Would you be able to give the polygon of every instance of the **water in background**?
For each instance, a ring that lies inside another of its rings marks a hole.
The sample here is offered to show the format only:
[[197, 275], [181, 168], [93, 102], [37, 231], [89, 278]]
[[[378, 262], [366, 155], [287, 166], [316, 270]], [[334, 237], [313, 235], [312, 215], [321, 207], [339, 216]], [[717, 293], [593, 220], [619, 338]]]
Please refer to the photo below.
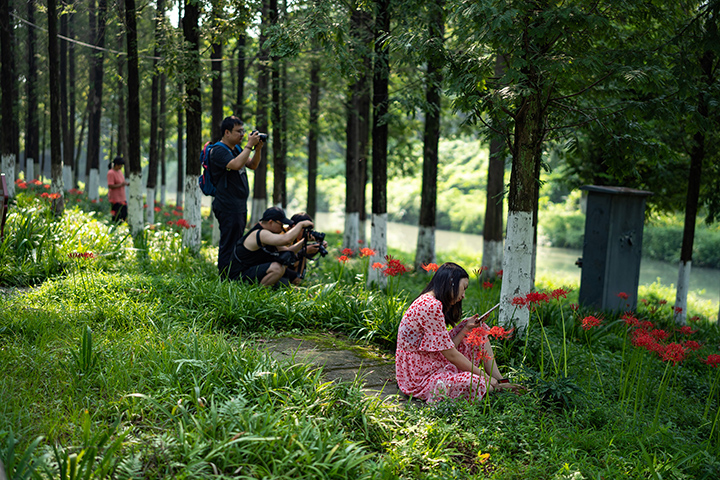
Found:
[[[540, 278], [545, 274], [552, 275], [553, 279], [580, 286], [581, 269], [574, 264], [582, 255], [581, 250], [546, 247], [539, 247], [537, 258], [537, 274]], [[691, 272], [690, 289], [698, 298], [715, 302], [720, 301], [720, 270], [694, 267]], [[436, 251], [447, 251], [477, 252], [479, 256], [482, 251], [483, 236], [439, 230], [436, 233]], [[640, 285], [649, 285], [656, 282], [666, 286], [673, 286], [677, 280], [678, 270], [677, 265], [655, 260], [642, 259], [640, 271]], [[416, 247], [418, 227], [388, 221], [388, 246], [408, 252], [414, 251]], [[344, 229], [344, 217], [340, 214], [323, 213], [316, 215], [316, 230], [330, 232]], [[366, 238], [370, 239], [370, 221], [366, 225]]]

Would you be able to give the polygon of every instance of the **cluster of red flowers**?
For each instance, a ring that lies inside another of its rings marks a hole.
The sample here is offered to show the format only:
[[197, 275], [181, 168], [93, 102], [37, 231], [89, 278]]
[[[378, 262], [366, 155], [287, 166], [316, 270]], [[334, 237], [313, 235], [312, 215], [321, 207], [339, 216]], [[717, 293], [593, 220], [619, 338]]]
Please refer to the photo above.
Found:
[[74, 188], [73, 188], [69, 190], [68, 193], [74, 195], [83, 195], [84, 192], [82, 190]]
[[385, 266], [383, 263], [379, 262], [374, 262], [372, 266], [373, 269], [381, 269], [385, 267]]
[[587, 316], [582, 320], [581, 327], [585, 330], [589, 330], [602, 324], [602, 319], [600, 319], [594, 316]]
[[720, 363], [720, 355], [716, 354], [710, 354], [705, 361], [703, 362], [712, 367], [717, 367]]
[[626, 293], [624, 292], [620, 292], [616, 295], [623, 300], [627, 300], [629, 297], [630, 296]]
[[488, 281], [484, 281], [482, 285], [484, 289], [491, 289], [493, 287], [493, 283]]
[[[676, 364], [683, 361], [686, 357], [688, 351], [696, 351], [702, 349], [702, 344], [693, 340], [687, 340], [680, 342], [660, 343], [670, 338], [671, 334], [664, 330], [656, 328], [652, 322], [639, 320], [630, 313], [625, 313], [622, 318], [627, 325], [635, 329], [631, 334], [631, 342], [633, 346], [646, 349], [657, 354], [663, 361], [672, 362]], [[676, 333], [687, 336], [697, 332], [690, 327], [685, 326], [677, 329]], [[712, 356], [711, 354], [705, 362], [714, 367]], [[720, 362], [720, 355], [717, 355], [717, 361]]]
[[370, 257], [375, 255], [376, 253], [374, 250], [366, 247], [360, 249], [360, 256], [363, 257]]
[[422, 264], [421, 266], [425, 271], [430, 272], [430, 271], [435, 272], [438, 270], [439, 266], [435, 263], [430, 263], [426, 264]]
[[89, 259], [95, 258], [95, 255], [91, 252], [73, 252], [68, 254], [69, 259], [70, 258], [86, 258], [84, 259], [91, 258]]
[[348, 261], [349, 259], [350, 258], [346, 255], [342, 255], [338, 257], [338, 261], [344, 263]]
[[59, 193], [49, 193], [45, 192], [40, 195], [41, 198], [47, 198], [51, 200], [53, 200], [57, 199], [61, 197], [61, 194]]
[[349, 248], [344, 248], [342, 251], [342, 255], [348, 257], [352, 256], [353, 252], [353, 250]]
[[186, 219], [180, 219], [174, 222], [172, 221], [167, 221], [167, 225], [171, 226], [176, 225], [187, 229], [196, 227], [196, 225], [188, 223]]
[[403, 274], [407, 272], [407, 269], [399, 260], [395, 259], [388, 255], [386, 258], [387, 262], [387, 266], [383, 272], [386, 276], [390, 276], [394, 277]]
[[480, 346], [486, 342], [489, 335], [498, 339], [506, 339], [511, 337], [514, 332], [514, 328], [507, 330], [500, 326], [494, 326], [488, 329], [485, 325], [480, 327], [477, 327], [467, 334], [463, 341], [471, 345]]

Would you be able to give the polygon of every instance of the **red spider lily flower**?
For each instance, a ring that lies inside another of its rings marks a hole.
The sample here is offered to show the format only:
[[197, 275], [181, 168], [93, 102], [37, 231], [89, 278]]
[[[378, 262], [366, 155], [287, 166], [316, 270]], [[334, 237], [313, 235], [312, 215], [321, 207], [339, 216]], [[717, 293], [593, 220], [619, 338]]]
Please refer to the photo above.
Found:
[[656, 352], [663, 347], [657, 343], [657, 341], [646, 331], [642, 329], [634, 331], [631, 337], [631, 342], [633, 346], [637, 347], [641, 347], [646, 349], [652, 352]]
[[358, 239], [357, 243], [362, 245], [364, 242], [362, 239]]
[[497, 339], [506, 339], [511, 337], [514, 332], [515, 328], [514, 327], [509, 330], [505, 330], [503, 326], [495, 326], [490, 329], [489, 335], [493, 336]]
[[491, 289], [493, 287], [493, 283], [492, 282], [485, 281], [482, 285], [484, 289]]
[[577, 311], [579, 308], [579, 304], [575, 303], [570, 304], [571, 311]]
[[156, 212], [160, 212], [161, 211], [161, 207], [154, 207], [154, 211]]
[[91, 202], [92, 203], [97, 203], [97, 200], [96, 199], [92, 199]]
[[678, 327], [677, 331], [682, 334], [685, 335], [689, 335], [693, 334], [697, 332], [697, 330], [693, 330], [692, 327], [688, 326], [683, 326], [679, 328]]
[[360, 250], [360, 256], [363, 257], [368, 257], [373, 256], [376, 254], [375, 250], [365, 247]]
[[38, 179], [34, 179], [29, 182], [29, 183], [33, 184], [37, 186], [42, 185], [42, 182]]
[[650, 321], [644, 320], [646, 321], [642, 321], [639, 326], [640, 327], [644, 329], [654, 329], [654, 324]]
[[386, 276], [393, 276], [401, 275], [407, 272], [407, 268], [397, 259], [395, 259], [388, 255], [386, 256], [387, 264], [387, 268], [383, 271]]
[[527, 304], [532, 304], [536, 305], [542, 302], [549, 302], [549, 297], [546, 293], [540, 292], [531, 292], [526, 295]]
[[372, 266], [373, 269], [381, 269], [385, 267], [385, 266], [383, 263], [379, 262], [374, 262]]
[[644, 298], [640, 300], [642, 302], [640, 303], [646, 304], [648, 303], [647, 299]]
[[511, 302], [511, 305], [521, 308], [525, 306], [528, 303], [525, 297], [517, 296], [519, 297], [514, 297]]
[[45, 192], [40, 195], [41, 198], [49, 198], [49, 193]]
[[702, 348], [702, 344], [696, 341], [692, 340], [688, 340], [684, 342], [683, 343], [683, 347], [689, 350], [693, 351], [697, 351], [701, 349]]
[[659, 305], [664, 305], [668, 302], [667, 301], [663, 299], [664, 300], [659, 300]]
[[430, 272], [430, 271], [435, 272], [438, 270], [439, 266], [435, 263], [430, 263], [426, 264], [422, 264], [421, 266], [425, 271]]
[[490, 268], [487, 266], [481, 266], [479, 270], [480, 273], [487, 271]]
[[681, 307], [674, 307], [674, 312], [675, 314], [679, 314], [683, 312], [683, 308]]
[[169, 226], [171, 226], [175, 224], [176, 223], [172, 221], [168, 221], [165, 223]]
[[95, 255], [91, 252], [73, 252], [68, 254], [69, 259], [70, 258], [91, 258], [89, 259], [95, 258]]
[[720, 355], [718, 354], [710, 354], [703, 362], [712, 367], [717, 367], [720, 363]]
[[115, 216], [116, 215], [116, 211], [115, 210], [111, 210], [111, 216]]
[[503, 276], [503, 271], [502, 269], [497, 271], [496, 272], [496, 276], [501, 277]]
[[345, 255], [340, 255], [342, 256], [338, 257], [338, 261], [344, 263], [348, 261], [348, 257]]
[[622, 316], [623, 321], [629, 326], [636, 327], [640, 326], [640, 321], [630, 313], [628, 312]]
[[490, 330], [483, 327], [477, 327], [467, 334], [465, 338], [468, 344], [476, 346], [480, 346], [484, 344], [487, 340], [488, 335], [490, 334]]
[[149, 206], [145, 203], [143, 205], [144, 210], [145, 209]]
[[692, 317], [688, 320], [691, 322], [696, 322], [700, 321], [700, 316], [696, 316], [698, 315]]
[[619, 292], [617, 295], [617, 297], [622, 298], [620, 299], [626, 300], [630, 297], [629, 296], [627, 293], [623, 292]]
[[163, 215], [166, 216], [170, 216], [170, 213], [168, 212], [163, 212]]
[[657, 352], [661, 355], [660, 356], [663, 361], [673, 362], [675, 364], [681, 362], [685, 359], [686, 355], [686, 351], [683, 346], [677, 343], [670, 343], [663, 348], [665, 349], [661, 352]]
[[345, 256], [349, 257], [352, 256], [353, 252], [353, 250], [349, 248], [344, 248], [342, 251], [342, 255]]
[[21, 182], [17, 183], [18, 188], [22, 189], [26, 189], [27, 187], [27, 183], [25, 182]]
[[183, 215], [182, 211], [178, 210], [175, 210], [171, 213], [176, 216], [181, 216]]
[[669, 333], [661, 329], [654, 329], [649, 332], [649, 336], [650, 335], [654, 338], [659, 341], [665, 340], [670, 337]]
[[474, 357], [475, 362], [483, 362], [487, 360], [491, 360], [491, 358], [484, 349], [480, 349], [478, 353], [477, 351]]
[[48, 189], [50, 189], [50, 185], [49, 184], [45, 184], [44, 183], [43, 188]]
[[48, 195], [51, 200], [55, 200], [61, 197], [61, 194], [59, 193], [52, 193]]
[[567, 298], [568, 291], [562, 288], [559, 288], [552, 291], [551, 296], [554, 299], [559, 300], [561, 296], [563, 298]]
[[586, 316], [582, 321], [581, 327], [585, 330], [589, 330], [594, 327], [596, 327], [602, 324], [602, 320], [597, 318], [598, 317], [590, 316]]
[[187, 229], [194, 227], [194, 225], [192, 226], [188, 223], [186, 219], [180, 219], [176, 221], [176, 225], [180, 226]]
[[15, 183], [16, 185], [20, 183], [21, 181], [22, 183], [22, 179], [19, 178], [15, 180]]
[[341, 230], [336, 230], [335, 233], [337, 234], [341, 234], [342, 233]]

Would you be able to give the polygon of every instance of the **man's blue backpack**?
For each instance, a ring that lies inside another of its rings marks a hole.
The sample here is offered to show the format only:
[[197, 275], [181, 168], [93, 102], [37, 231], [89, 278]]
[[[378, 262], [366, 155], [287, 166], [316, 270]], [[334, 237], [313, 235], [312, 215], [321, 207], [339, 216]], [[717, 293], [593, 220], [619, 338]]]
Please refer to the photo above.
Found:
[[232, 155], [232, 150], [221, 141], [213, 144], [208, 141], [203, 148], [200, 155], [200, 161], [202, 168], [202, 173], [198, 179], [198, 185], [205, 196], [215, 196], [217, 190], [211, 179], [209, 164], [209, 157], [212, 150], [215, 146], [220, 145], [227, 149]]

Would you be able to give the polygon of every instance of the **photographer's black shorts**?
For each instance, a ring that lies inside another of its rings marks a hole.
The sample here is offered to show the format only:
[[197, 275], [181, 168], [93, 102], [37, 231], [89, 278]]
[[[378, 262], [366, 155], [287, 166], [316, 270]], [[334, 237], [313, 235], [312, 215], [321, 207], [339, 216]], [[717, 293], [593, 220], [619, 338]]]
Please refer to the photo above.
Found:
[[254, 266], [242, 271], [241, 275], [241, 279], [245, 281], [257, 282], [259, 283], [266, 275], [269, 268], [273, 262], [269, 262]]

